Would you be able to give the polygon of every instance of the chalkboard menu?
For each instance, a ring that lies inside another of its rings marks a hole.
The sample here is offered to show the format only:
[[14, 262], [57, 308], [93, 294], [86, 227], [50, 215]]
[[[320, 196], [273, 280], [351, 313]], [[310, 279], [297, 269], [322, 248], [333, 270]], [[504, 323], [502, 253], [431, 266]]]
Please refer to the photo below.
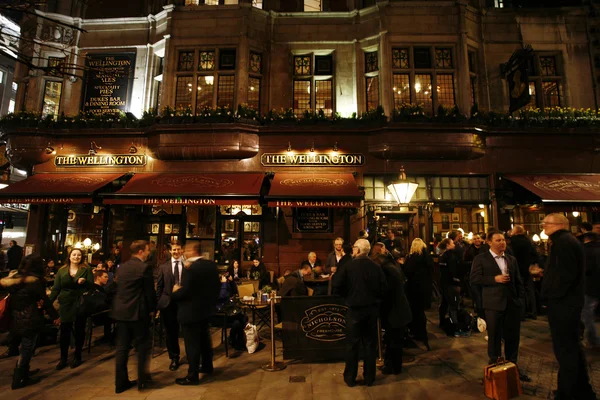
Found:
[[294, 223], [294, 231], [302, 233], [327, 233], [332, 232], [332, 218], [331, 209], [327, 208], [295, 208]]
[[124, 112], [129, 111], [129, 106], [134, 75], [136, 53], [122, 53], [108, 54], [104, 53], [102, 54], [89, 54], [86, 58], [86, 80], [83, 107], [84, 111], [100, 114], [122, 111]]

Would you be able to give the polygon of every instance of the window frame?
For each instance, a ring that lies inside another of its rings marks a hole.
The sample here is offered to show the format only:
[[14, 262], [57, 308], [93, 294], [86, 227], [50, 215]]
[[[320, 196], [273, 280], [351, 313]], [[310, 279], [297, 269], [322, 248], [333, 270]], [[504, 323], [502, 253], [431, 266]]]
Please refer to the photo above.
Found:
[[[42, 116], [45, 117], [49, 115], [54, 115], [54, 118], [58, 118], [60, 114], [62, 106], [63, 95], [64, 85], [63, 87], [64, 82], [60, 79], [53, 79], [50, 77], [43, 80], [44, 83], [41, 88], [42, 92], [41, 113]], [[57, 112], [54, 114], [44, 114], [44, 110], [46, 95], [46, 88], [49, 83], [54, 83], [59, 84], [61, 88], [60, 93], [57, 104]]]
[[[529, 108], [535, 107], [541, 109], [553, 107], [566, 107], [564, 70], [564, 66], [561, 52], [535, 52], [532, 57], [531, 63], [528, 67], [528, 82], [534, 86], [535, 90], [533, 94], [531, 93], [532, 98], [527, 106]], [[546, 97], [543, 91], [543, 83], [550, 82], [556, 83], [558, 91], [558, 105], [546, 104]], [[555, 65], [556, 75], [543, 75], [540, 59], [545, 57], [553, 57]]]
[[[181, 106], [177, 101], [178, 92], [177, 91], [179, 78], [191, 77], [192, 88], [198, 87], [198, 80], [202, 77], [212, 77], [212, 84], [206, 83], [212, 87], [212, 96], [210, 108], [214, 109], [218, 107], [219, 97], [219, 87], [220, 77], [227, 76], [234, 76], [233, 89], [233, 95], [231, 109], [235, 109], [237, 98], [237, 92], [236, 88], [237, 82], [236, 70], [239, 62], [238, 51], [237, 47], [225, 47], [206, 47], [194, 48], [184, 47], [178, 48], [176, 52], [175, 75], [175, 84], [173, 85], [174, 99], [174, 106], [176, 109], [180, 107], [186, 108], [186, 106]], [[213, 70], [202, 70], [199, 68], [200, 62], [200, 54], [203, 52], [214, 52], [213, 66]], [[189, 70], [180, 70], [179, 67], [180, 54], [184, 52], [193, 52], [192, 68]], [[221, 61], [221, 54], [228, 52], [235, 52], [235, 60], [232, 68], [224, 69], [220, 69]], [[197, 115], [203, 110], [198, 109], [198, 90], [192, 90], [192, 94], [189, 107], [192, 109], [192, 114]]]
[[[248, 73], [248, 82], [247, 97], [247, 102], [248, 107], [254, 109], [260, 114], [261, 108], [261, 100], [263, 76], [264, 64], [264, 55], [262, 52], [250, 50], [249, 54]], [[258, 102], [256, 107], [252, 106], [250, 102], [250, 92], [255, 90], [252, 90], [253, 85], [250, 85], [250, 79], [254, 79], [258, 80]], [[251, 69], [252, 56], [256, 55], [260, 57], [260, 69], [258, 72]]]
[[[391, 46], [392, 53], [392, 59], [390, 63], [392, 71], [392, 84], [394, 81], [394, 76], [399, 75], [409, 75], [410, 103], [417, 103], [416, 77], [420, 75], [429, 75], [431, 79], [431, 87], [434, 88], [438, 86], [438, 75], [452, 75], [451, 81], [453, 89], [453, 105], [443, 104], [446, 106], [452, 107], [456, 106], [458, 96], [457, 91], [458, 87], [456, 83], [457, 66], [456, 65], [456, 45], [452, 43], [435, 45], [431, 44], [417, 44], [419, 45], [397, 43]], [[430, 49], [430, 68], [415, 68], [415, 48], [426, 48]], [[452, 64], [452, 68], [440, 68], [436, 66], [436, 50], [441, 49], [450, 50]], [[395, 68], [393, 64], [393, 52], [397, 49], [408, 49], [408, 68]], [[430, 97], [431, 101], [431, 110], [427, 106], [424, 111], [428, 115], [435, 115], [440, 104], [439, 95], [436, 90], [432, 90]], [[392, 89], [392, 103], [396, 109], [402, 102], [398, 103], [398, 99], [395, 86]]]
[[[294, 107], [296, 97], [295, 82], [302, 81], [308, 81], [310, 89], [309, 110], [314, 113], [318, 113], [320, 109], [316, 109], [317, 100], [316, 81], [331, 81], [331, 112], [328, 112], [328, 109], [322, 109], [327, 117], [332, 117], [336, 114], [335, 89], [335, 52], [331, 52], [326, 54], [322, 54], [315, 52], [309, 53], [304, 53], [292, 54], [292, 109], [298, 118], [301, 118], [306, 110], [298, 109]], [[311, 63], [309, 69], [309, 74], [295, 74], [296, 57], [305, 57], [310, 56]], [[330, 58], [331, 68], [330, 74], [317, 74], [318, 70], [316, 65], [317, 61], [328, 57]]]

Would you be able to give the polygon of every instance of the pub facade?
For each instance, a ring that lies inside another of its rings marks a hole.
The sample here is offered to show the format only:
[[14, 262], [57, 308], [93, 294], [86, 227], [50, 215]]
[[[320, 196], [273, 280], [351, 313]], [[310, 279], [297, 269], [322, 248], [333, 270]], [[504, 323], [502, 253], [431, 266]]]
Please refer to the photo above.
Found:
[[[18, 113], [3, 124], [6, 154], [13, 167], [27, 172], [27, 178], [0, 191], [3, 203], [30, 203], [26, 245], [45, 257], [64, 261], [66, 246], [83, 246], [92, 262], [102, 261], [120, 245], [126, 260], [128, 243], [141, 238], [155, 242], [159, 261], [171, 240], [200, 240], [204, 256], [226, 266], [239, 259], [245, 267], [258, 257], [277, 275], [298, 267], [312, 250], [324, 261], [336, 237], [354, 241], [361, 230], [368, 230], [372, 240], [389, 229], [399, 232], [407, 247], [416, 236], [432, 244], [454, 228], [475, 233], [522, 223], [531, 235], [541, 232], [539, 223], [547, 211], [567, 212], [573, 223], [600, 221], [600, 137], [593, 127], [532, 127], [516, 124], [498, 126], [476, 118], [478, 113], [506, 114], [511, 94], [502, 66], [524, 42], [533, 47], [527, 88], [531, 107], [597, 109], [598, 100], [594, 39], [598, 22], [584, 6], [562, 7], [542, 16], [534, 9], [493, 8], [484, 1], [344, 1], [314, 2], [262, 1], [184, 1], [132, 2], [141, 4], [80, 8], [62, 0], [40, 7], [40, 19], [23, 18], [21, 32], [39, 24], [38, 65], [18, 64], [15, 74]], [[397, 179], [401, 168], [419, 186], [410, 204], [395, 203], [387, 187]], [[38, 123], [32, 123], [30, 113], [41, 113]]]

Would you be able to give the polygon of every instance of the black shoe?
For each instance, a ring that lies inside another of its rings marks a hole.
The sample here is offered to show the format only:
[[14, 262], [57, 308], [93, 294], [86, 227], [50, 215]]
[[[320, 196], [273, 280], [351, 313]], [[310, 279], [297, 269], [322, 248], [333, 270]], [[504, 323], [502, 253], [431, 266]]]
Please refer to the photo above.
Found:
[[519, 379], [524, 382], [530, 382], [532, 381], [530, 377], [524, 373], [519, 372]]
[[65, 368], [68, 364], [67, 359], [63, 359], [61, 358], [59, 362], [56, 366], [56, 370], [61, 370]]
[[136, 386], [137, 382], [136, 380], [132, 381], [129, 381], [124, 385], [120, 387], [116, 387], [115, 389], [115, 393], [118, 394], [123, 392], [127, 390]]
[[352, 387], [356, 386], [356, 380], [348, 377], [344, 377], [344, 381], [348, 387]]
[[172, 361], [171, 362], [169, 368], [170, 371], [175, 371], [178, 369], [179, 365], [179, 360], [178, 358], [174, 358], [170, 360]]
[[175, 380], [175, 383], [179, 385], [186, 386], [195, 385], [199, 385], [200, 382], [198, 378], [196, 378], [185, 376], [187, 377], [181, 378], [179, 378]]
[[25, 386], [25, 369], [21, 367], [16, 367], [14, 370], [11, 387], [12, 391], [13, 390], [19, 389]]
[[78, 367], [82, 364], [82, 360], [79, 358], [75, 358], [71, 361], [70, 366], [70, 368], [73, 369]]

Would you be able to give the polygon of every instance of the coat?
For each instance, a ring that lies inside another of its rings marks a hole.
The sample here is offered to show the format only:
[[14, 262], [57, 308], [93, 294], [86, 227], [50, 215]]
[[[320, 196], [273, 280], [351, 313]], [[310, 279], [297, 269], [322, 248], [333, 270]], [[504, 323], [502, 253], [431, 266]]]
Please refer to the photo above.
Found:
[[23, 257], [23, 248], [18, 245], [12, 245], [7, 251], [7, 266], [9, 270], [17, 270]]
[[4, 287], [10, 295], [9, 303], [10, 321], [10, 333], [17, 336], [32, 336], [40, 332], [43, 328], [45, 321], [42, 311], [38, 307], [37, 303], [41, 300], [43, 303], [43, 307], [53, 321], [59, 317], [59, 316], [46, 295], [45, 286], [45, 281], [41, 278], [33, 275], [23, 276], [19, 273], [13, 270], [7, 277], [0, 280], [0, 286]]
[[543, 278], [542, 283], [542, 298], [547, 299], [549, 304], [556, 303], [577, 307], [583, 307], [584, 301], [585, 279], [585, 253], [583, 245], [567, 230], [561, 229], [548, 236], [551, 243]]
[[379, 306], [387, 290], [387, 284], [386, 279], [381, 267], [365, 256], [361, 256], [355, 258], [334, 275], [339, 275], [335, 281], [332, 281], [334, 291], [341, 294], [345, 299], [346, 305], [350, 307], [358, 307]]
[[593, 297], [600, 298], [600, 241], [595, 241], [593, 242], [589, 242], [584, 245], [586, 257], [586, 286], [585, 295]]
[[286, 276], [284, 281], [279, 291], [279, 294], [284, 297], [291, 296], [291, 297], [304, 296], [308, 296], [308, 291], [300, 275], [300, 271], [296, 271]]
[[502, 274], [501, 270], [491, 253], [487, 251], [476, 256], [473, 261], [470, 278], [472, 284], [478, 285], [482, 285], [482, 300], [483, 308], [487, 310], [505, 311], [509, 300], [515, 307], [522, 307], [522, 302], [521, 300], [524, 296], [524, 287], [518, 267], [516, 259], [512, 256], [505, 253], [506, 262], [510, 277], [510, 282], [506, 284], [496, 283], [495, 276]]
[[410, 254], [406, 259], [402, 267], [407, 280], [406, 285], [406, 295], [411, 303], [415, 301], [419, 304], [423, 304], [424, 308], [429, 308], [431, 300], [433, 285], [433, 259], [425, 250], [420, 254]]
[[395, 266], [393, 262], [389, 261], [384, 263], [381, 267], [387, 282], [387, 288], [381, 306], [381, 320], [384, 327], [388, 327], [394, 329], [404, 328], [412, 319], [411, 309], [404, 290], [404, 285], [405, 279], [402, 272]]
[[[55, 276], [55, 280], [49, 298], [52, 303], [58, 298], [59, 306], [59, 311], [61, 322], [74, 322], [76, 319], [81, 298], [84, 292], [93, 285], [94, 280], [91, 267], [80, 267], [74, 278], [69, 275], [69, 266], [65, 265], [59, 269]], [[78, 284], [77, 282], [80, 278], [84, 278], [86, 283]]]
[[[156, 292], [157, 298], [157, 308], [160, 310], [167, 308], [171, 302], [171, 296], [173, 287], [175, 283], [175, 278], [173, 273], [172, 260], [170, 257], [167, 262], [160, 265], [157, 280]], [[180, 262], [179, 267], [181, 278], [183, 277], [183, 272], [184, 266], [182, 262]]]
[[529, 269], [529, 265], [538, 264], [538, 257], [537, 252], [533, 243], [528, 237], [523, 234], [521, 234], [511, 237], [510, 246], [513, 254], [517, 261], [520, 273], [523, 278], [527, 278], [530, 276]]
[[150, 320], [150, 313], [154, 312], [156, 308], [156, 295], [154, 289], [154, 282], [152, 268], [136, 257], [132, 257], [131, 259], [121, 265], [117, 277], [117, 290], [113, 302], [112, 316], [115, 321], [137, 321]]
[[182, 288], [172, 294], [172, 300], [177, 302], [178, 310], [178, 321], [182, 324], [194, 324], [206, 320], [215, 314], [221, 285], [216, 263], [212, 261], [199, 258], [193, 262], [189, 267], [184, 268], [182, 275]]

